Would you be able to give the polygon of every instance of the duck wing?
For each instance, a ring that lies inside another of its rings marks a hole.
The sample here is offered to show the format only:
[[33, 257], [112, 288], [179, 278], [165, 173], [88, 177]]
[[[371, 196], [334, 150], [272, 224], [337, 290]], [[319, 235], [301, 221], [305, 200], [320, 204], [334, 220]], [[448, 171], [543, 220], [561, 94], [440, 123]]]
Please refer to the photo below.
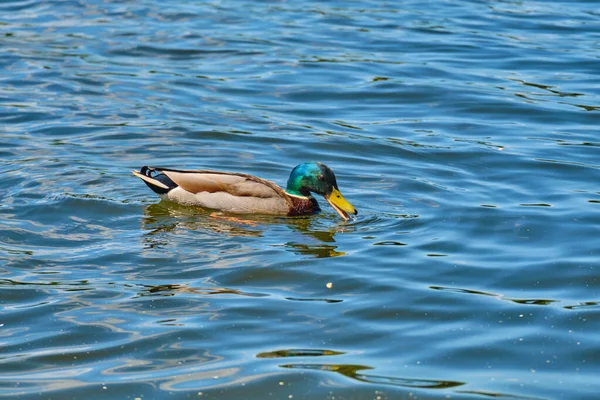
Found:
[[292, 207], [293, 202], [289, 195], [280, 187], [272, 182], [248, 174], [206, 170], [183, 170], [155, 167], [143, 167], [139, 172], [132, 171], [137, 176], [144, 180], [150, 188], [159, 194], [164, 194], [176, 188], [180, 188], [189, 193], [198, 194], [203, 192], [210, 193], [226, 193], [236, 197], [250, 197], [262, 199], [279, 198], [283, 199]]

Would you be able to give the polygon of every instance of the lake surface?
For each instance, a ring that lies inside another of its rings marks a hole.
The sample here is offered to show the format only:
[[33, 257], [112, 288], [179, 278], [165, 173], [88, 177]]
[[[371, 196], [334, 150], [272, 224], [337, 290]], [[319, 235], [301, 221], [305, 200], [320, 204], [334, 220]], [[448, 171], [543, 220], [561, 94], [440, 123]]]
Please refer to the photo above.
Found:
[[[2, 1], [0, 14], [0, 396], [13, 399], [442, 399], [598, 399], [600, 391], [600, 79], [600, 12], [596, 1], [175, 1]], [[323, 161], [335, 171], [342, 194], [360, 211], [356, 219], [345, 222], [319, 197], [324, 212], [306, 217], [232, 216], [163, 202], [129, 171], [145, 165], [247, 172], [284, 185], [292, 168], [303, 161]]]

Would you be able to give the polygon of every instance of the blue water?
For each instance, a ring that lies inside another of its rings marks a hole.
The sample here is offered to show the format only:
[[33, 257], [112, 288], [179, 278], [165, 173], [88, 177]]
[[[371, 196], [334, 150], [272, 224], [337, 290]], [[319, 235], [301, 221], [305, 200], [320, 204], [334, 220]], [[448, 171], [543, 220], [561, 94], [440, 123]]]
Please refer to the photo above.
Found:
[[[0, 8], [0, 397], [27, 399], [228, 399], [595, 399], [600, 397], [600, 263], [600, 141], [597, 134], [600, 117], [600, 14], [596, 1], [266, 1], [64, 1], [58, 2], [4, 1]], [[283, 185], [295, 164], [314, 159], [334, 169], [342, 193], [359, 211], [358, 218], [346, 223], [320, 198], [323, 213], [306, 217], [232, 216], [163, 202], [129, 171], [145, 165], [252, 173]]]

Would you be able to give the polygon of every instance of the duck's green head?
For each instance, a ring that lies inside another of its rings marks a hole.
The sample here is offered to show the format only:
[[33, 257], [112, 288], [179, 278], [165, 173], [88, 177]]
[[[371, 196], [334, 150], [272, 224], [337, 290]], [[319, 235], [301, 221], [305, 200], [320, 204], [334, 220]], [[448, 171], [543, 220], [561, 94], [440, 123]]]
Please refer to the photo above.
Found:
[[293, 169], [288, 180], [287, 185], [286, 192], [293, 195], [302, 196], [310, 196], [310, 191], [323, 196], [339, 215], [347, 221], [349, 218], [349, 214], [357, 214], [357, 210], [347, 201], [344, 198], [339, 191], [335, 176], [332, 170], [324, 164], [313, 162], [309, 163], [304, 163], [297, 166]]

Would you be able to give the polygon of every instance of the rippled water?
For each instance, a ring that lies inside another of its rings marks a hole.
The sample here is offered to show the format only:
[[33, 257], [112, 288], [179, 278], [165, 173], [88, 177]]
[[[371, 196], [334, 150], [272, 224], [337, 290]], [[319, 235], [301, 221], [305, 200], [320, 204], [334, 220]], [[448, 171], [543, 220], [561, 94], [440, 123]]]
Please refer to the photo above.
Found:
[[[599, 288], [600, 164], [599, 118], [600, 14], [595, 1], [294, 1], [165, 2], [68, 0], [60, 2], [10, 1], [0, 4], [0, 396], [11, 398], [209, 398], [380, 399], [421, 398], [594, 399], [600, 392]], [[162, 202], [128, 171], [146, 165], [248, 172], [284, 184], [293, 165], [310, 160], [323, 161], [335, 170], [342, 193], [359, 209], [358, 218], [345, 224], [322, 199], [323, 213], [305, 218], [232, 217]]]

